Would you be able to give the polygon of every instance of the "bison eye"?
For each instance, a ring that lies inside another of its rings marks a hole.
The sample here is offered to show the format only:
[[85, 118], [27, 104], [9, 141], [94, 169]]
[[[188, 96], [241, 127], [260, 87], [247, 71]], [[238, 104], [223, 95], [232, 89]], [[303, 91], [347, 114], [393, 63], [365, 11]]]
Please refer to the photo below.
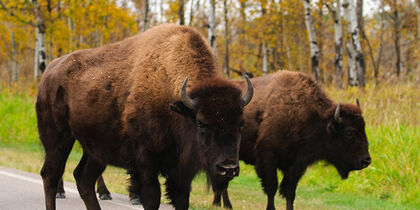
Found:
[[242, 120], [239, 125], [241, 129], [242, 128], [243, 128], [245, 123], [245, 122], [246, 121]]
[[208, 125], [202, 122], [203, 121], [198, 120], [197, 125], [199, 128], [206, 128], [207, 126]]
[[347, 138], [351, 139], [353, 136], [353, 132], [351, 131], [346, 131], [345, 134]]

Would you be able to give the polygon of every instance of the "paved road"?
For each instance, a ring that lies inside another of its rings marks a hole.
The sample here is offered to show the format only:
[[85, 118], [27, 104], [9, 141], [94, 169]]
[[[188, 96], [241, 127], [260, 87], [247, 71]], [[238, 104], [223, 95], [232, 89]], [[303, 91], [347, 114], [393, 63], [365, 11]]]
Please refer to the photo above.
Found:
[[[0, 210], [23, 210], [30, 209], [32, 210], [45, 209], [44, 195], [42, 181], [40, 175], [31, 173], [24, 172], [13, 169], [2, 167], [0, 165]], [[65, 182], [64, 185], [66, 192], [67, 199], [57, 199], [57, 210], [70, 210], [85, 209], [83, 202], [80, 198], [76, 187], [74, 183]], [[129, 203], [128, 196], [112, 193], [113, 200], [107, 201], [99, 200], [101, 209], [108, 210], [144, 209], [140, 206], [134, 206]], [[173, 209], [170, 205], [162, 204], [159, 208], [165, 210]]]

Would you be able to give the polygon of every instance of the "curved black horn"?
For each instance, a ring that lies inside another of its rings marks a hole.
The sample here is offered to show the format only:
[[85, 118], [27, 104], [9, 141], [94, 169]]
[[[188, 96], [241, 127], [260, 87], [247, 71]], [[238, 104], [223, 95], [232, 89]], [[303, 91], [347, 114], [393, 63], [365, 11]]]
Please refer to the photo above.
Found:
[[356, 98], [356, 103], [359, 108], [360, 108], [360, 103], [358, 98]]
[[180, 96], [181, 94], [181, 99], [184, 105], [190, 109], [194, 109], [194, 108], [196, 104], [196, 102], [187, 95], [186, 88], [188, 81], [188, 77], [186, 77], [184, 81], [182, 86]]
[[247, 82], [247, 90], [246, 94], [242, 97], [243, 102], [243, 106], [246, 106], [251, 100], [253, 96], [253, 87], [251, 82], [248, 76], [246, 75], [245, 74], [245, 78]]
[[337, 122], [341, 122], [340, 111], [340, 102], [338, 102], [334, 115], [334, 120]]

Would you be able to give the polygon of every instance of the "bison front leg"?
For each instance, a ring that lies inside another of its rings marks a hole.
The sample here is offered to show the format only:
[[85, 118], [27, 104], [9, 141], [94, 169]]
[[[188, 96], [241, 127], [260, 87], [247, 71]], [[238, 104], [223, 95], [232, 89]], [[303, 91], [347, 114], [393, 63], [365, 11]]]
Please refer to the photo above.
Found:
[[232, 205], [229, 198], [228, 193], [228, 189], [226, 188], [222, 193], [223, 198], [223, 202], [224, 208], [231, 209], [232, 209]]
[[227, 190], [228, 186], [228, 182], [218, 183], [213, 182], [212, 185], [213, 190], [214, 194], [213, 205], [215, 206], [219, 206], [220, 208], [222, 199], [223, 197], [223, 204], [224, 208], [231, 209], [232, 209], [232, 206], [230, 201], [229, 198]]
[[75, 170], [73, 174], [75, 178], [78, 190], [81, 197], [84, 202], [87, 209], [90, 210], [99, 210], [101, 209], [96, 196], [95, 189], [95, 182], [105, 169], [106, 165], [96, 160], [85, 153], [84, 153], [81, 160]]
[[216, 206], [220, 207], [221, 205], [221, 196], [222, 192], [220, 191], [214, 191], [213, 205]]
[[174, 206], [176, 210], [187, 210], [189, 206], [189, 199], [191, 188], [191, 183], [193, 178], [193, 174], [185, 174], [186, 169], [182, 177], [178, 175], [183, 173], [181, 172], [177, 172], [173, 171], [173, 172], [168, 174], [168, 177], [165, 183], [166, 186], [167, 196], [170, 200], [172, 205]]
[[258, 175], [261, 180], [261, 182], [263, 189], [267, 196], [267, 210], [273, 210], [275, 209], [274, 200], [277, 189], [278, 184], [277, 171], [277, 165], [275, 160], [275, 156], [273, 154], [269, 152], [265, 152], [264, 154], [258, 156], [257, 159], [255, 167], [256, 171]]
[[287, 199], [286, 200], [286, 209], [289, 210], [293, 210], [294, 208], [293, 204], [295, 199], [295, 193], [298, 181], [302, 176], [305, 170], [303, 168], [297, 167], [292, 167], [287, 170], [283, 171], [284, 175], [283, 179], [280, 185], [280, 194]]
[[161, 197], [160, 185], [158, 179], [158, 175], [156, 171], [152, 167], [142, 166], [140, 170], [136, 170], [141, 173], [137, 173], [132, 174], [131, 178], [133, 183], [136, 183], [136, 187], [130, 190], [130, 194], [137, 195], [139, 196], [140, 201], [143, 206], [145, 210], [155, 210], [159, 209], [160, 203], [160, 195]]

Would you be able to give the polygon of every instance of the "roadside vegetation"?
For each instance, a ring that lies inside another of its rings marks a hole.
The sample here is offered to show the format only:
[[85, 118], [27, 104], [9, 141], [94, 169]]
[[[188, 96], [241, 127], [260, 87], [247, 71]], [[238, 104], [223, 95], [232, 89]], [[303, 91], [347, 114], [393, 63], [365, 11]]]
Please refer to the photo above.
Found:
[[[365, 89], [353, 88], [342, 90], [327, 86], [327, 91], [334, 100], [344, 103], [354, 103], [359, 98], [366, 122], [366, 129], [369, 141], [372, 164], [362, 171], [352, 172], [347, 180], [341, 180], [334, 168], [322, 162], [310, 167], [300, 182], [297, 191], [296, 208], [303, 209], [420, 209], [420, 152], [420, 116], [418, 112], [420, 108], [420, 90], [414, 85], [409, 84], [372, 86], [369, 83]], [[13, 87], [9, 88], [1, 87], [0, 94], [0, 165], [36, 173], [40, 171], [43, 161], [43, 150], [38, 138], [34, 105], [36, 96], [37, 85], [32, 85], [28, 87]], [[266, 204], [266, 198], [261, 188], [253, 167], [241, 163], [241, 171], [240, 176], [234, 179], [229, 186], [229, 191], [234, 209], [264, 209]], [[211, 206], [212, 198], [212, 193], [207, 190], [206, 179], [204, 175], [200, 175], [193, 181], [193, 190], [191, 196], [191, 205], [193, 209], [215, 209]], [[108, 167], [105, 173], [105, 180], [111, 191], [126, 194], [127, 181], [128, 177], [123, 170], [112, 167]], [[76, 144], [69, 159], [64, 177], [67, 181], [74, 181], [72, 173], [81, 157], [81, 151], [80, 146]], [[284, 200], [276, 196], [276, 206], [283, 208]], [[168, 201], [163, 197], [163, 203]]]

